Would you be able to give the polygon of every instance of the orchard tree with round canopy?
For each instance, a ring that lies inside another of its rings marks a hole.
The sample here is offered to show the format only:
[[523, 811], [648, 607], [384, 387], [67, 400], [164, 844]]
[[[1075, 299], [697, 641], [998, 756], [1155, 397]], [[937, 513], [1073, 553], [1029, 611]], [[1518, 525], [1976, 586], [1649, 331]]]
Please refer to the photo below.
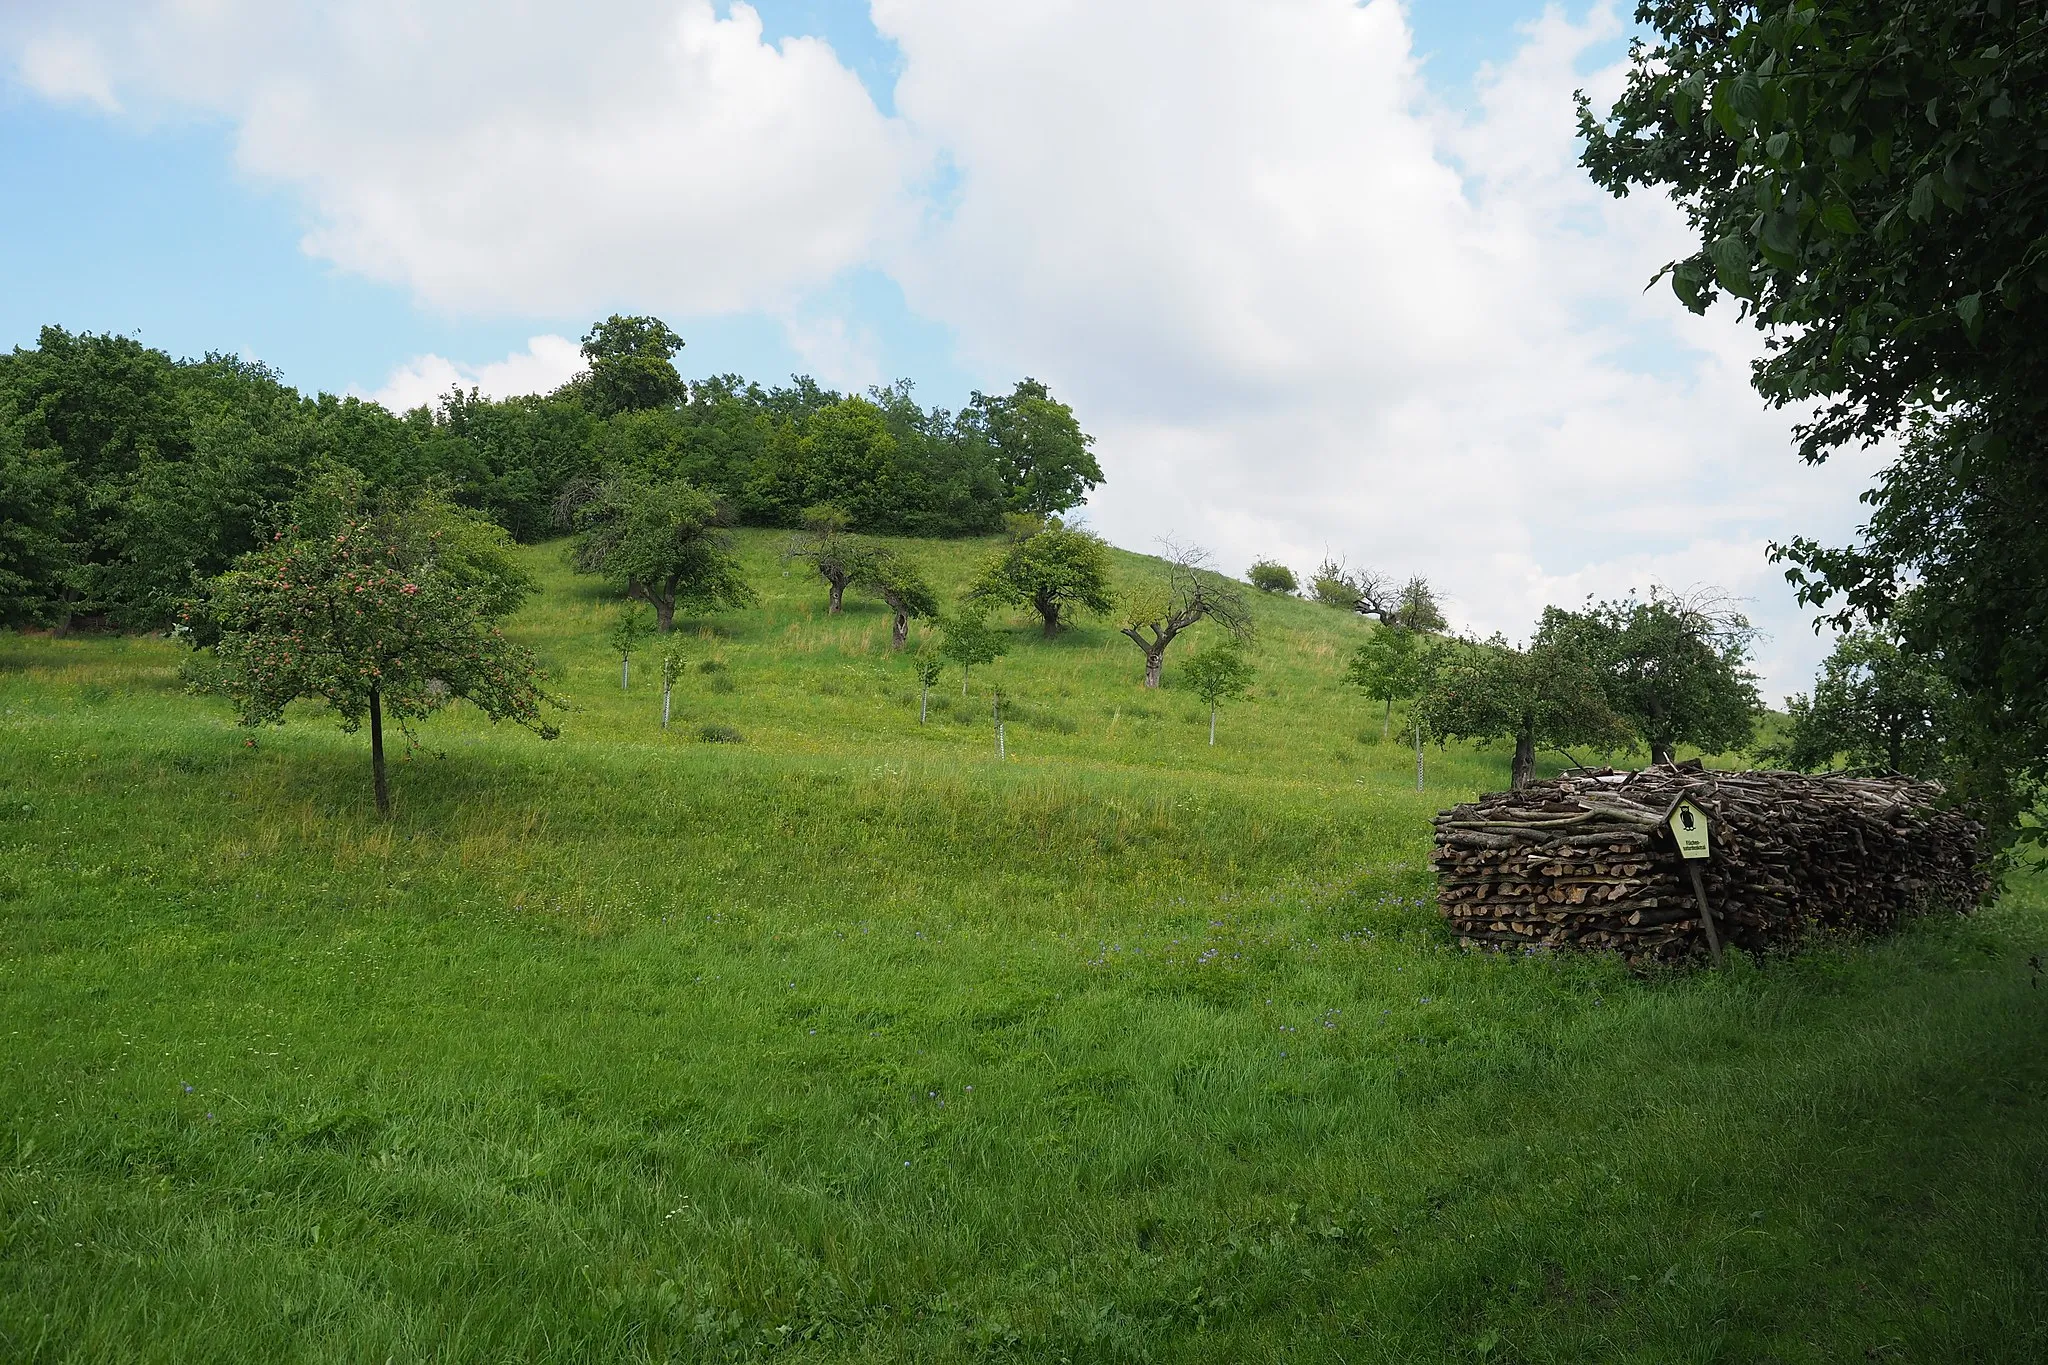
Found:
[[599, 482], [575, 485], [558, 502], [558, 518], [577, 530], [571, 562], [578, 571], [601, 575], [626, 595], [653, 607], [658, 633], [669, 634], [678, 608], [709, 610], [750, 606], [756, 598], [722, 528], [723, 516], [711, 498], [682, 479], [654, 481], [628, 475], [615, 475]]
[[1760, 753], [1762, 759], [1806, 771], [1829, 769], [1841, 761], [1853, 767], [1878, 767], [1923, 778], [1945, 776], [1954, 760], [1952, 736], [1956, 728], [1958, 700], [1953, 684], [1936, 662], [1904, 648], [1892, 632], [1867, 628], [1842, 634], [1824, 664], [1811, 694], [1794, 695], [1788, 702], [1790, 721], [1783, 739]]
[[1102, 614], [1113, 610], [1107, 545], [1092, 533], [1051, 520], [1014, 538], [1008, 547], [987, 564], [968, 593], [979, 604], [1027, 605], [1041, 617], [1043, 637], [1051, 640], [1078, 610]]
[[1547, 610], [1539, 637], [1595, 663], [1611, 709], [1626, 719], [1650, 751], [1653, 763], [1671, 763], [1677, 744], [1690, 744], [1709, 754], [1747, 747], [1762, 707], [1748, 659], [1757, 632], [1745, 616], [1711, 589], [1677, 594], [1654, 588], [1649, 597], [1596, 603], [1579, 612]]
[[1566, 613], [1549, 608], [1528, 648], [1519, 650], [1499, 635], [1485, 641], [1441, 641], [1422, 657], [1420, 694], [1414, 708], [1418, 739], [1425, 735], [1441, 743], [1456, 737], [1483, 742], [1505, 739], [1514, 743], [1510, 786], [1519, 790], [1533, 780], [1539, 747], [1565, 751], [1570, 745], [1589, 744], [1610, 748], [1626, 744], [1631, 736], [1627, 721], [1609, 704], [1601, 660], [1590, 652], [1581, 636], [1567, 628]]
[[227, 697], [244, 725], [279, 724], [289, 703], [302, 699], [321, 701], [337, 715], [344, 732], [369, 727], [375, 802], [380, 816], [391, 813], [382, 728], [388, 716], [413, 740], [412, 724], [460, 698], [495, 720], [509, 720], [550, 739], [558, 732], [541, 718], [543, 704], [552, 704], [533, 653], [505, 638], [499, 626], [535, 588], [515, 562], [504, 530], [433, 492], [371, 496], [353, 471], [317, 475], [292, 505], [289, 522], [268, 543], [243, 555], [185, 611], [185, 622], [202, 649], [187, 671], [193, 688]]

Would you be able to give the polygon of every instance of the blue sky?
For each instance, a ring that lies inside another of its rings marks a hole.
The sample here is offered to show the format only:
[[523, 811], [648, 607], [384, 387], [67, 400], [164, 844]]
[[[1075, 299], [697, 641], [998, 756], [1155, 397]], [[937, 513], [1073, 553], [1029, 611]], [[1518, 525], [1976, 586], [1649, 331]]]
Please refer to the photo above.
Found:
[[[349, 273], [300, 249], [308, 214], [288, 188], [257, 181], [234, 166], [235, 127], [221, 118], [175, 110], [140, 121], [41, 98], [14, 82], [0, 87], [0, 255], [9, 265], [0, 300], [0, 345], [32, 345], [40, 326], [131, 333], [178, 356], [225, 350], [264, 359], [303, 389], [374, 391], [400, 363], [424, 353], [486, 361], [518, 350], [535, 334], [579, 335], [593, 319], [580, 315], [458, 313], [422, 305], [405, 288]], [[913, 376], [928, 401], [954, 404], [983, 379], [956, 363], [948, 328], [913, 313], [886, 274], [856, 268], [832, 283], [826, 303], [860, 319], [882, 342], [887, 374]], [[1541, 14], [1543, 5], [1525, 0], [1419, 0], [1409, 12], [1432, 85], [1447, 102], [1464, 100], [1480, 64], [1507, 60], [1518, 46], [1517, 27]], [[769, 41], [807, 35], [825, 38], [888, 113], [901, 57], [870, 23], [865, 7], [845, 0], [762, 0], [756, 5]], [[682, 320], [687, 373], [735, 372], [775, 379], [805, 367], [774, 319], [742, 315]]]

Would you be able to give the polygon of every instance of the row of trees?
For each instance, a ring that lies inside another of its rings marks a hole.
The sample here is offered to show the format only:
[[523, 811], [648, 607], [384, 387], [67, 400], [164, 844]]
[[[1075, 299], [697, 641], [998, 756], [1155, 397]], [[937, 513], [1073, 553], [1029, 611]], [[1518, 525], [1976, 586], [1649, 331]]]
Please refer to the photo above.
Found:
[[829, 501], [859, 530], [935, 536], [991, 533], [1009, 513], [1052, 516], [1072, 508], [1103, 480], [1090, 438], [1041, 382], [1025, 379], [1006, 395], [975, 394], [959, 413], [918, 407], [908, 380], [858, 396], [838, 394], [802, 377], [769, 389], [730, 375], [686, 383], [674, 365], [681, 339], [655, 318], [612, 316], [583, 338], [587, 368], [554, 394], [494, 401], [460, 392], [401, 416], [356, 398], [304, 397], [264, 365], [218, 354], [180, 362], [131, 338], [43, 328], [36, 347], [0, 355], [0, 623], [161, 628], [196, 587], [263, 542], [319, 468], [352, 469], [367, 492], [435, 490], [448, 502], [480, 512], [522, 541], [551, 535], [586, 504], [621, 505], [635, 489], [686, 484], [692, 495], [672, 494], [674, 516], [724, 524], [798, 526], [805, 508]]
[[1532, 779], [1539, 750], [1550, 750], [1578, 762], [1569, 752], [1575, 745], [1606, 753], [1642, 743], [1656, 762], [1669, 762], [1681, 742], [1717, 753], [1749, 745], [1762, 704], [1747, 663], [1756, 632], [1741, 614], [1709, 594], [1676, 595], [1654, 590], [1650, 596], [1587, 604], [1581, 611], [1547, 608], [1524, 648], [1498, 635], [1486, 640], [1448, 638], [1384, 622], [1352, 655], [1346, 677], [1383, 706], [1383, 737], [1396, 701], [1410, 701], [1418, 747], [1424, 738], [1512, 742], [1511, 784], [1519, 788]]

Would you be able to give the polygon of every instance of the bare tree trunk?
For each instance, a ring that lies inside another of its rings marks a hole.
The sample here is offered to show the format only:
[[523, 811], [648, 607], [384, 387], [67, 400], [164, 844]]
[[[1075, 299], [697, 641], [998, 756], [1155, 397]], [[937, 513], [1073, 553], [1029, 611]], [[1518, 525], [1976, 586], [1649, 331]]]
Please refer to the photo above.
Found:
[[928, 713], [929, 684], [921, 684], [920, 707], [920, 726], [925, 725]]
[[1653, 765], [1673, 763], [1673, 753], [1672, 746], [1668, 743], [1653, 741], [1651, 745], [1651, 760]]
[[1005, 758], [1004, 734], [1001, 713], [1001, 693], [999, 687], [992, 692], [993, 702], [993, 715], [995, 731], [997, 755], [999, 759]]
[[842, 577], [828, 577], [828, 614], [840, 614], [842, 610], [842, 603], [846, 580]]
[[1511, 771], [1511, 788], [1517, 790], [1524, 788], [1532, 781], [1535, 762], [1535, 744], [1532, 731], [1526, 729], [1517, 735]]
[[381, 700], [379, 690], [373, 686], [369, 695], [369, 713], [374, 787], [376, 807], [380, 817], [389, 818], [390, 806], [382, 730]]
[[665, 635], [672, 632], [675, 608], [674, 596], [670, 595], [665, 597], [658, 596], [653, 599], [658, 633]]
[[1386, 742], [1390, 736], [1391, 714], [1391, 696], [1385, 699], [1386, 708], [1383, 717], [1382, 743]]
[[1039, 600], [1033, 603], [1043, 619], [1043, 638], [1050, 639], [1055, 637], [1059, 628], [1059, 615], [1060, 607], [1058, 603]]
[[908, 614], [900, 609], [895, 612], [892, 624], [892, 650], [900, 652], [907, 644]]
[[1145, 658], [1145, 678], [1144, 685], [1149, 689], [1156, 689], [1160, 686], [1163, 668], [1163, 650], [1157, 651], [1147, 650]]
[[670, 709], [672, 685], [665, 676], [663, 685], [662, 698], [662, 716], [661, 727], [664, 731], [668, 728], [670, 720]]
[[1209, 721], [1209, 744], [1212, 748], [1215, 744], [1217, 708], [1212, 703]]
[[622, 652], [622, 690], [629, 690], [630, 674], [630, 656]]
[[1416, 786], [1417, 792], [1422, 792], [1424, 788], [1424, 757], [1419, 722], [1418, 718], [1415, 722]]

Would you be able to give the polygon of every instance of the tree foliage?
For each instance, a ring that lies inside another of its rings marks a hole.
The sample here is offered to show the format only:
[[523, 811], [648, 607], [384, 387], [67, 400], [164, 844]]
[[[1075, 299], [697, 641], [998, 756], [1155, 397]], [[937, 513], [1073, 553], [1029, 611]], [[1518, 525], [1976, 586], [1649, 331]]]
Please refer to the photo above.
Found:
[[1247, 572], [1247, 579], [1253, 587], [1263, 592], [1279, 594], [1292, 594], [1298, 590], [1299, 584], [1294, 572], [1282, 563], [1268, 559], [1260, 559], [1252, 564]]
[[1429, 649], [1420, 662], [1423, 683], [1414, 712], [1422, 731], [1440, 743], [1453, 738], [1487, 741], [1506, 739], [1515, 744], [1510, 780], [1517, 789], [1532, 780], [1538, 748], [1565, 750], [1574, 745], [1618, 746], [1630, 738], [1627, 723], [1609, 704], [1601, 663], [1558, 609], [1548, 608], [1528, 649], [1517, 649], [1499, 635], [1485, 641], [1446, 642]]
[[1692, 744], [1708, 754], [1743, 748], [1750, 744], [1761, 702], [1747, 662], [1756, 633], [1746, 618], [1710, 592], [1677, 595], [1654, 589], [1649, 597], [1590, 604], [1583, 612], [1547, 611], [1539, 634], [1596, 663], [1609, 705], [1630, 724], [1657, 762], [1671, 762], [1677, 744]]
[[657, 317], [613, 315], [593, 327], [582, 339], [581, 351], [588, 365], [586, 381], [589, 407], [599, 417], [670, 407], [681, 400], [687, 389], [672, 359], [686, 343]]
[[1140, 648], [1145, 659], [1144, 686], [1155, 689], [1161, 683], [1164, 653], [1180, 633], [1201, 620], [1213, 620], [1235, 641], [1249, 640], [1254, 627], [1249, 605], [1240, 589], [1208, 568], [1209, 555], [1197, 547], [1168, 544], [1162, 575], [1125, 593], [1116, 604], [1118, 630]]
[[1237, 638], [1228, 636], [1207, 645], [1188, 660], [1183, 670], [1187, 684], [1209, 708], [1209, 745], [1215, 744], [1217, 711], [1224, 702], [1248, 697], [1256, 671]]
[[556, 393], [494, 400], [457, 389], [401, 415], [360, 399], [298, 393], [265, 366], [220, 354], [178, 361], [129, 337], [43, 329], [35, 346], [0, 354], [0, 624], [156, 628], [168, 623], [179, 601], [254, 545], [317, 466], [340, 464], [357, 471], [370, 491], [442, 488], [453, 502], [485, 513], [524, 542], [554, 534], [560, 495], [617, 477], [654, 485], [683, 480], [713, 499], [728, 522], [799, 527], [805, 507], [828, 500], [845, 506], [851, 530], [925, 536], [978, 535], [998, 530], [1009, 507], [1059, 504], [1056, 449], [1068, 448], [1069, 488], [1084, 491], [1101, 477], [1070, 414], [1037, 385], [957, 414], [918, 405], [907, 380], [851, 397], [800, 376], [770, 388], [727, 374], [684, 383], [672, 362], [680, 341], [658, 318], [616, 316], [594, 326], [584, 340], [589, 367]]
[[859, 558], [853, 581], [855, 585], [882, 598], [892, 613], [892, 649], [900, 651], [906, 646], [910, 620], [935, 617], [938, 613], [938, 598], [920, 566], [910, 557], [886, 545], [872, 543]]
[[1095, 439], [1084, 432], [1069, 406], [1054, 399], [1043, 382], [1028, 377], [1017, 384], [1010, 395], [993, 397], [976, 391], [961, 418], [964, 429], [982, 441], [991, 452], [1003, 486], [1006, 508], [1011, 511], [1041, 518], [1059, 515], [1080, 504], [1105, 478], [1092, 449]]
[[784, 552], [785, 558], [808, 564], [820, 575], [828, 588], [828, 615], [842, 612], [844, 591], [861, 572], [873, 547], [866, 539], [848, 534], [849, 517], [843, 509], [832, 503], [820, 503], [804, 509], [804, 530], [792, 536]]
[[1842, 635], [1824, 664], [1811, 694], [1790, 698], [1790, 722], [1782, 742], [1761, 752], [1762, 759], [1807, 771], [1831, 768], [1842, 762], [1852, 767], [1878, 767], [1919, 777], [1946, 776], [1951, 764], [1949, 737], [1954, 728], [1957, 699], [1953, 686], [1935, 662], [1904, 649], [1895, 636], [1867, 628]]
[[269, 542], [240, 556], [186, 611], [187, 624], [204, 649], [188, 675], [195, 687], [228, 697], [245, 726], [279, 723], [290, 702], [312, 698], [333, 709], [345, 731], [371, 726], [374, 784], [379, 812], [390, 810], [381, 743], [383, 718], [388, 715], [410, 736], [410, 724], [456, 699], [465, 699], [494, 720], [508, 719], [551, 738], [555, 728], [541, 720], [545, 691], [532, 653], [506, 639], [499, 626], [535, 586], [512, 560], [503, 530], [433, 494], [371, 496], [353, 473], [322, 475], [296, 500], [290, 520]]
[[1412, 697], [1421, 689], [1425, 678], [1427, 653], [1422, 636], [1416, 632], [1396, 627], [1383, 627], [1372, 632], [1347, 661], [1345, 680], [1384, 705], [1382, 740], [1390, 734], [1392, 703]]
[[1107, 613], [1113, 609], [1107, 545], [1091, 532], [1066, 526], [1055, 520], [1028, 534], [1016, 537], [986, 565], [970, 590], [972, 599], [986, 605], [1028, 605], [1041, 619], [1044, 637], [1052, 638], [1077, 611]]
[[563, 517], [576, 531], [572, 562], [579, 571], [602, 575], [620, 591], [653, 607], [659, 633], [670, 632], [677, 609], [712, 610], [750, 605], [757, 599], [720, 527], [719, 510], [710, 498], [679, 478], [658, 483], [618, 475], [572, 491], [563, 500]]
[[942, 636], [940, 652], [943, 659], [958, 665], [962, 668], [962, 695], [966, 696], [972, 667], [993, 663], [1007, 652], [1008, 644], [1000, 632], [990, 627], [983, 615], [969, 609], [941, 619]]
[[1677, 295], [1697, 312], [1726, 293], [1765, 335], [1753, 381], [1770, 403], [1813, 405], [1798, 434], [1805, 459], [1910, 431], [1905, 453], [1866, 496], [1874, 511], [1857, 545], [1831, 549], [1800, 538], [1778, 550], [1805, 601], [1835, 607], [1837, 628], [1893, 621], [1902, 596], [1918, 583], [1932, 590], [1897, 627], [1909, 651], [1938, 663], [1959, 694], [1957, 743], [1970, 792], [2007, 820], [2048, 780], [2048, 562], [2039, 527], [2048, 521], [2048, 272], [2048, 12], [2019, 0], [1901, 0], [1893, 5], [1649, 0], [1638, 11], [1656, 38], [1636, 49], [1624, 94], [1603, 119], [1581, 100], [1587, 169], [1617, 195], [1639, 185], [1671, 193], [1690, 221], [1698, 248], [1666, 269]]
[[1326, 558], [1310, 581], [1310, 596], [1319, 602], [1360, 613], [1387, 626], [1427, 634], [1440, 633], [1449, 627], [1433, 588], [1424, 576], [1414, 575], [1402, 582], [1370, 569], [1351, 570], [1343, 561]]

